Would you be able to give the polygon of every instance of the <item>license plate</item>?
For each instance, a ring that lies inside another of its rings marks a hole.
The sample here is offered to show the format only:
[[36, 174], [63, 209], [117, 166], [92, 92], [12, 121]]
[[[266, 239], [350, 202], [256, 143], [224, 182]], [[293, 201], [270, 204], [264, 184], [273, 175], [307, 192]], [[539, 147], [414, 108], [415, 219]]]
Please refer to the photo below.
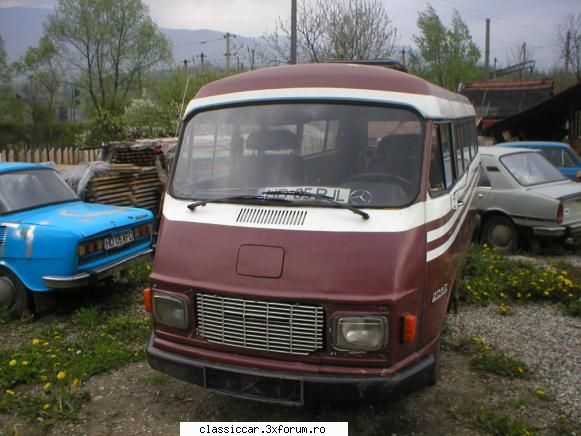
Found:
[[133, 231], [128, 231], [121, 234], [105, 238], [104, 243], [105, 250], [110, 250], [116, 248], [121, 247], [134, 241], [134, 236]]

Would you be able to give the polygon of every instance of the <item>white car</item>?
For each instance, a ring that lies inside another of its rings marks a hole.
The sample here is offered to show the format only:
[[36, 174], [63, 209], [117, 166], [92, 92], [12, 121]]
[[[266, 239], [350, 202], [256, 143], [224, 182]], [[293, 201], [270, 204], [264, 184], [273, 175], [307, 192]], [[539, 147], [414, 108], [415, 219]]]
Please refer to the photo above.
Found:
[[514, 252], [525, 239], [531, 249], [537, 250], [542, 242], [550, 241], [572, 245], [581, 245], [581, 184], [568, 179], [539, 152], [523, 148], [494, 146], [480, 148], [482, 172], [481, 182], [477, 192], [476, 206], [482, 219], [480, 235], [481, 241], [500, 251]]

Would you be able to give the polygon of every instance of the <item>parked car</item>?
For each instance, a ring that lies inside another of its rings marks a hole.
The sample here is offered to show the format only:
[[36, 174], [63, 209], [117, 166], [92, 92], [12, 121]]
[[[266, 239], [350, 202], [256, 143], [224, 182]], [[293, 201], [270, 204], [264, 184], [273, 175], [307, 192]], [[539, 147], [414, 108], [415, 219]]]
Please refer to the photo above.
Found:
[[539, 150], [547, 160], [559, 169], [559, 171], [569, 178], [578, 181], [581, 177], [581, 158], [568, 144], [559, 142], [529, 141], [523, 141], [521, 142], [512, 142], [500, 143], [496, 146], [511, 147], [515, 147]]
[[18, 315], [28, 308], [40, 310], [48, 305], [52, 290], [74, 288], [89, 285], [129, 266], [130, 262], [151, 253], [153, 214], [145, 209], [120, 207], [82, 202], [54, 169], [44, 165], [20, 163], [0, 163], [0, 306], [11, 315]]
[[482, 218], [482, 223], [480, 236], [482, 241], [501, 251], [511, 252], [518, 248], [520, 239], [527, 239], [530, 247], [537, 249], [541, 242], [548, 241], [577, 245], [581, 244], [581, 184], [573, 182], [558, 171], [540, 152], [524, 148], [504, 147], [480, 147], [482, 174], [481, 181], [477, 193], [476, 206]]

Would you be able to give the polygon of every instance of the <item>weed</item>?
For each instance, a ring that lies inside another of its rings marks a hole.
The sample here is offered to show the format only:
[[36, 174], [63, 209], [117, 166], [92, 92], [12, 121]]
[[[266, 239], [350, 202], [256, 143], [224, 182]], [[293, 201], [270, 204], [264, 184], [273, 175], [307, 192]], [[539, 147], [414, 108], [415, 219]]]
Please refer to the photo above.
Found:
[[472, 412], [472, 419], [478, 430], [494, 435], [503, 436], [533, 436], [536, 434], [533, 427], [524, 421], [519, 419], [512, 419], [507, 416], [499, 416], [492, 411], [483, 406], [480, 407]]
[[514, 378], [529, 378], [530, 372], [526, 364], [519, 360], [507, 356], [503, 353], [499, 351], [483, 351], [474, 356], [471, 361], [471, 366], [477, 370], [505, 377]]
[[79, 407], [88, 396], [82, 388], [83, 381], [96, 374], [112, 370], [128, 363], [144, 359], [143, 345], [150, 329], [149, 320], [132, 318], [125, 315], [117, 315], [108, 317], [101, 315], [95, 307], [77, 311], [74, 319], [78, 329], [49, 328], [27, 341], [17, 349], [0, 351], [0, 356], [7, 356], [0, 363], [0, 412], [10, 414], [16, 413], [31, 419], [41, 418], [46, 422], [51, 422], [57, 419], [73, 419], [77, 417]]
[[508, 301], [548, 301], [560, 304], [568, 308], [570, 314], [578, 316], [581, 311], [581, 280], [577, 279], [575, 268], [571, 264], [564, 262], [557, 262], [550, 265], [539, 265], [523, 260], [512, 260], [486, 246], [475, 246], [471, 250], [467, 260], [466, 275], [461, 293], [463, 300], [471, 304], [484, 305], [495, 303], [499, 303], [499, 312], [504, 315], [511, 313]]

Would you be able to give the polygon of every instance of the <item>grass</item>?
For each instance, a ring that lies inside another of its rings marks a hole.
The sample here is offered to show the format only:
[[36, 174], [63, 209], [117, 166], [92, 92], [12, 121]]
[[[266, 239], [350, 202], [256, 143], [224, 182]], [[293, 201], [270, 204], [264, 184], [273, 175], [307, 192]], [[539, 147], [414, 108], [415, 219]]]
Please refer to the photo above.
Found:
[[525, 421], [518, 419], [514, 419], [510, 417], [498, 415], [493, 411], [483, 406], [482, 406], [472, 412], [472, 420], [478, 430], [488, 434], [500, 436], [533, 436], [537, 434], [532, 426]]
[[574, 316], [581, 316], [581, 271], [566, 261], [558, 260], [548, 265], [540, 265], [529, 261], [510, 259], [486, 246], [473, 245], [467, 260], [465, 276], [460, 295], [462, 300], [470, 304], [481, 305], [497, 304], [499, 313], [503, 315], [510, 315], [511, 310], [510, 302], [547, 301], [561, 305], [567, 314]]
[[78, 418], [81, 405], [90, 397], [83, 384], [92, 376], [119, 368], [129, 363], [143, 360], [145, 355], [145, 344], [151, 330], [149, 315], [145, 316], [133, 313], [138, 289], [143, 285], [149, 271], [149, 263], [144, 263], [128, 274], [133, 277], [130, 287], [113, 284], [115, 291], [105, 298], [99, 297], [92, 306], [81, 307], [69, 316], [60, 315], [43, 327], [42, 316], [38, 322], [25, 324], [19, 321], [7, 321], [3, 328], [18, 331], [19, 340], [9, 348], [0, 349], [0, 414], [12, 415], [39, 422], [46, 427], [58, 420], [68, 420]]
[[517, 359], [510, 357], [498, 350], [484, 339], [477, 336], [462, 337], [455, 346], [455, 350], [471, 356], [470, 364], [472, 368], [482, 373], [492, 374], [509, 378], [519, 378], [526, 379], [530, 377], [530, 371], [527, 365], [523, 362]]

